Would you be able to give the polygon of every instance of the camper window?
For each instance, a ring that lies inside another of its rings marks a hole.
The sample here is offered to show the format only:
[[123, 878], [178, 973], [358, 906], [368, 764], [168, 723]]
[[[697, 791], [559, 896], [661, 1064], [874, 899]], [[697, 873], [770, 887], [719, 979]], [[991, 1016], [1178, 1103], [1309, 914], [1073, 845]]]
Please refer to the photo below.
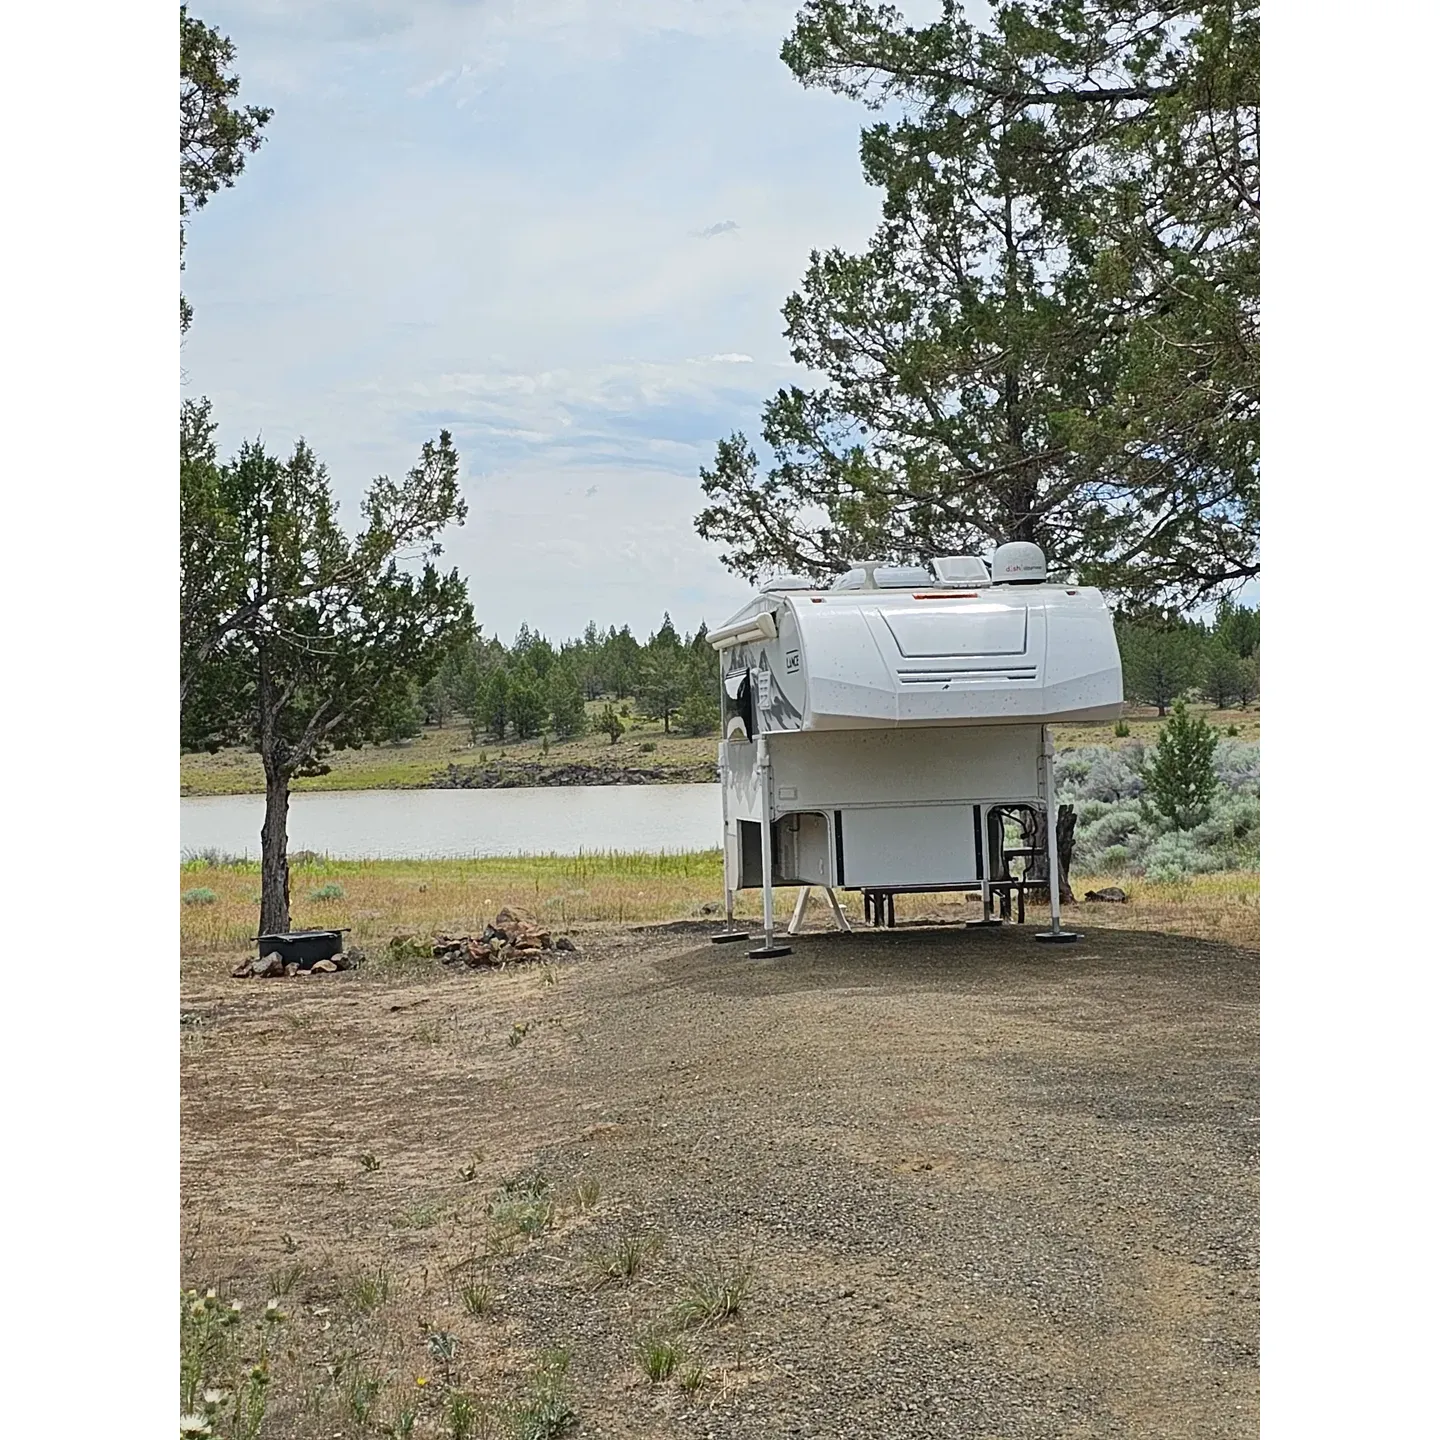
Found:
[[748, 740], [753, 738], [756, 726], [751, 682], [748, 669], [725, 676], [723, 685], [724, 693], [724, 735], [727, 740], [733, 739]]

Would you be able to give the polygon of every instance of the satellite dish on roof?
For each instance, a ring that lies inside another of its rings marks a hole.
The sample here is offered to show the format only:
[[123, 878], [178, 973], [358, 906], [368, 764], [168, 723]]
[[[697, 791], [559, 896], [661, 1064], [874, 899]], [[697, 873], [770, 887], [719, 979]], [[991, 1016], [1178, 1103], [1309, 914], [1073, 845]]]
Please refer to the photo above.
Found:
[[991, 575], [994, 584], [1032, 584], [1043, 583], [1047, 578], [1047, 564], [1045, 555], [1038, 545], [1022, 541], [1005, 543], [997, 547], [991, 561]]

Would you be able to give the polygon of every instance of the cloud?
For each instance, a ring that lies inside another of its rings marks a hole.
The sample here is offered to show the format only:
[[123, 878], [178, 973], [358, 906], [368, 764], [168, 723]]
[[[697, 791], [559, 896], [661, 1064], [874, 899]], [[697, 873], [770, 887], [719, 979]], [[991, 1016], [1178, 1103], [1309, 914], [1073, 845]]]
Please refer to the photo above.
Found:
[[[440, 427], [450, 428], [460, 451], [472, 517], [447, 551], [471, 581], [479, 618], [509, 634], [522, 617], [573, 634], [589, 619], [652, 628], [668, 603], [681, 627], [726, 618], [747, 593], [694, 533], [699, 468], [713, 461], [715, 440], [739, 428], [754, 436], [761, 405], [782, 385], [807, 381], [789, 361], [779, 311], [815, 248], [862, 246], [879, 216], [879, 196], [862, 182], [855, 143], [865, 113], [845, 100], [800, 88], [775, 56], [797, 0], [208, 0], [205, 18], [235, 40], [245, 102], [274, 105], [276, 117], [241, 180], [195, 219], [186, 284], [198, 316], [184, 348], [189, 393], [212, 397], [226, 454], [257, 434], [284, 450], [303, 434], [329, 466], [346, 524], [355, 524], [365, 483], [376, 474], [401, 475]], [[694, 244], [742, 228], [732, 217], [689, 232], [704, 214], [746, 218], [744, 243]], [[548, 586], [527, 569], [539, 554], [564, 585]]]

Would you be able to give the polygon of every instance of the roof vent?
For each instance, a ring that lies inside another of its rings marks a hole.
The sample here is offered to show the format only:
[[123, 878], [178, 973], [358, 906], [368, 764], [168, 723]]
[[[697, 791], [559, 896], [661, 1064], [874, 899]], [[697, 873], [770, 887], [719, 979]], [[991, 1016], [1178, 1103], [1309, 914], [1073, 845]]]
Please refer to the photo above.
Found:
[[991, 561], [991, 571], [994, 584], [1032, 584], [1043, 583], [1047, 578], [1046, 558], [1040, 547], [1030, 542], [1011, 542], [997, 546]]
[[854, 567], [833, 582], [831, 588], [835, 590], [903, 589], [930, 586], [935, 582], [930, 570], [916, 566], [888, 565], [881, 561], [865, 560], [853, 562]]
[[991, 585], [991, 576], [983, 560], [976, 556], [960, 555], [937, 557], [931, 562], [936, 578], [944, 586], [962, 588], [977, 588]]
[[764, 583], [760, 588], [763, 593], [786, 591], [806, 591], [816, 588], [813, 582], [807, 578], [791, 574], [781, 574]]

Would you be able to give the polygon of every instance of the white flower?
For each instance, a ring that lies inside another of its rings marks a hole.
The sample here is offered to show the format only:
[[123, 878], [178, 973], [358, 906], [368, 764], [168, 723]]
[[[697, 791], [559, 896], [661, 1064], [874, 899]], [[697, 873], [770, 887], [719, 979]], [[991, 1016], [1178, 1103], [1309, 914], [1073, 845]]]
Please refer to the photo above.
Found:
[[180, 1416], [180, 1433], [181, 1437], [211, 1436], [213, 1432], [209, 1422], [203, 1415], [192, 1413]]

